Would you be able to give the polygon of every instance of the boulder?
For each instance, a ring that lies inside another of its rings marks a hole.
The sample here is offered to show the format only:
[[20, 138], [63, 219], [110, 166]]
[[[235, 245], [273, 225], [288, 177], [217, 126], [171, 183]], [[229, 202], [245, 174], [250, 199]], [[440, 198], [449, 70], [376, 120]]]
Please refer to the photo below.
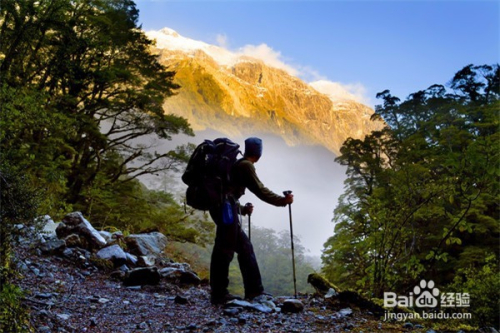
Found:
[[76, 234], [86, 239], [88, 245], [87, 248], [90, 249], [100, 249], [106, 245], [106, 240], [101, 236], [97, 230], [93, 228], [89, 221], [84, 218], [81, 212], [74, 212], [65, 216], [62, 221], [59, 225], [56, 230], [57, 236], [60, 238], [64, 238], [72, 234]]
[[160, 280], [160, 275], [156, 267], [147, 267], [145, 268], [138, 268], [128, 271], [125, 276], [123, 283], [127, 286], [152, 285], [157, 285]]
[[125, 240], [129, 252], [135, 255], [140, 256], [155, 255], [163, 253], [164, 250], [167, 244], [167, 238], [162, 233], [158, 232], [150, 232], [152, 233], [137, 234], [129, 235]]
[[192, 285], [199, 285], [201, 282], [201, 280], [197, 274], [191, 270], [185, 270], [181, 265], [176, 265], [172, 267], [165, 267], [159, 271], [160, 275], [171, 282], [179, 284]]
[[40, 244], [40, 249], [43, 254], [55, 254], [61, 252], [66, 248], [66, 244], [64, 240], [53, 237], [47, 240], [43, 243]]
[[127, 263], [127, 256], [126, 254], [120, 246], [115, 244], [107, 247], [103, 248], [97, 252], [96, 256], [101, 259], [105, 259], [110, 261], [114, 263], [114, 267], [119, 267]]

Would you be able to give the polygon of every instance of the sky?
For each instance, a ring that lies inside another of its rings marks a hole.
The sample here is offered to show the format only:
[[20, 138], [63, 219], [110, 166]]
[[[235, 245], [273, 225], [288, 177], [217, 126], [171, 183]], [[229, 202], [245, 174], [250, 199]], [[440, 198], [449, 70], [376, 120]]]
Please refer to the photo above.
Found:
[[185, 37], [224, 47], [234, 52], [238, 51], [266, 59], [271, 63], [281, 65], [305, 81], [334, 89], [343, 88], [369, 106], [373, 107], [380, 102], [376, 98], [377, 93], [389, 89], [393, 95], [403, 100], [410, 94], [436, 84], [446, 84], [459, 69], [471, 63], [476, 65], [498, 63], [500, 58], [500, 0], [448, 1], [444, 0], [424, 1], [307, 1], [303, 0], [289, 1], [208, 1], [135, 0], [139, 11], [139, 22], [145, 31], [169, 27]]
[[[379, 103], [375, 95], [387, 89], [403, 100], [410, 94], [425, 89], [434, 84], [446, 84], [458, 70], [471, 63], [477, 65], [498, 63], [500, 50], [500, 1], [376, 1], [278, 1], [200, 1], [136, 0], [139, 12], [139, 22], [145, 32], [169, 27], [184, 37], [222, 47], [234, 53], [254, 56], [299, 77], [322, 92], [337, 95], [346, 94], [372, 107]], [[294, 232], [312, 255], [320, 255], [325, 241], [333, 234], [332, 218], [337, 199], [342, 192], [345, 169], [335, 164], [333, 154], [317, 147], [289, 149], [280, 138], [269, 137], [265, 139], [263, 157], [256, 166], [258, 174], [266, 185], [275, 192], [288, 189], [294, 190], [296, 200], [293, 206]], [[288, 211], [260, 203], [251, 195], [242, 199], [253, 202], [256, 207], [252, 223], [279, 231], [288, 229]], [[193, 143], [201, 142], [205, 138], [215, 138], [213, 133], [198, 133]], [[233, 138], [243, 145], [244, 138]]]

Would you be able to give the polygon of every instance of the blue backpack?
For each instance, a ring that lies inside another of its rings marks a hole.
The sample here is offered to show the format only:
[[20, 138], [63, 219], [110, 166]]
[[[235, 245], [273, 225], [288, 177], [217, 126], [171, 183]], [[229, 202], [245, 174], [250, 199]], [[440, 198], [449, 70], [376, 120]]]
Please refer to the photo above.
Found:
[[206, 210], [222, 205], [225, 201], [230, 190], [231, 172], [232, 167], [236, 161], [239, 153], [240, 155], [239, 145], [226, 138], [218, 138], [213, 141], [207, 140], [198, 145], [191, 156], [185, 171], [182, 176], [182, 180], [188, 187], [186, 193], [186, 203], [195, 209]]

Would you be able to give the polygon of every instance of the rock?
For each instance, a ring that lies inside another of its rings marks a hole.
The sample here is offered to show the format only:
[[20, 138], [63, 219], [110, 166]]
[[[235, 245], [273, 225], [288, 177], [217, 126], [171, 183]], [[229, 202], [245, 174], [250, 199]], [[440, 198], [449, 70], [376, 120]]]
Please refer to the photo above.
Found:
[[95, 230], [88, 220], [86, 220], [80, 212], [74, 212], [65, 216], [62, 221], [59, 225], [56, 230], [57, 235], [60, 239], [70, 235], [74, 233], [86, 239], [88, 245], [86, 249], [99, 249], [106, 245], [105, 239], [101, 236], [97, 230]]
[[412, 323], [408, 322], [404, 324], [403, 327], [404, 328], [409, 329], [413, 329], [414, 325]]
[[331, 287], [325, 295], [324, 298], [327, 299], [334, 297], [337, 297], [338, 296], [338, 292], [334, 289], [332, 288]]
[[178, 304], [186, 304], [188, 303], [188, 299], [185, 297], [178, 295], [177, 295], [174, 300], [175, 303]]
[[133, 266], [137, 265], [138, 260], [137, 256], [131, 254], [127, 252], [125, 252], [127, 260], [127, 263]]
[[103, 248], [96, 253], [96, 256], [101, 259], [105, 259], [110, 261], [114, 263], [114, 267], [119, 267], [127, 263], [127, 255], [119, 245], [116, 244]]
[[201, 283], [201, 279], [197, 275], [197, 274], [191, 271], [185, 271], [185, 270], [172, 267], [167, 267], [160, 270], [159, 272], [161, 276], [170, 281], [175, 283], [189, 285], [198, 285]]
[[498, 331], [493, 327], [485, 327], [478, 330], [480, 331], [478, 332], [483, 333], [498, 333]]
[[113, 234], [109, 232], [104, 230], [99, 230], [101, 231], [98, 231], [101, 236], [103, 237], [106, 242], [107, 243], [111, 242], [113, 240], [112, 235]]
[[71, 315], [69, 314], [59, 314], [55, 315], [61, 320], [67, 320], [69, 319]]
[[231, 307], [233, 308], [228, 308], [224, 309], [223, 313], [226, 315], [233, 316], [238, 315], [242, 310], [242, 308], [236, 307]]
[[66, 246], [71, 248], [78, 247], [84, 247], [82, 241], [78, 235], [76, 234], [72, 234], [64, 238], [66, 245]]
[[49, 238], [56, 237], [56, 230], [57, 226], [61, 223], [55, 223], [49, 215], [46, 215], [42, 217], [37, 219], [37, 223], [39, 220], [40, 222], [43, 226], [41, 231], [42, 235], [43, 235]]
[[348, 308], [345, 308], [340, 310], [336, 313], [336, 317], [339, 318], [341, 318], [349, 316], [351, 316], [353, 312], [352, 309]]
[[156, 256], [149, 255], [147, 256], [138, 256], [137, 259], [137, 265], [141, 267], [150, 267], [155, 265], [156, 260]]
[[59, 252], [63, 253], [61, 252], [66, 248], [66, 244], [64, 240], [56, 238], [49, 238], [46, 242], [41, 244], [39, 248], [43, 254], [54, 254]]
[[109, 277], [116, 280], [123, 281], [125, 278], [126, 273], [123, 271], [119, 270], [111, 272]]
[[251, 303], [247, 301], [234, 299], [228, 302], [224, 305], [228, 308], [236, 307], [237, 308], [245, 308], [253, 310], [256, 310], [265, 313], [269, 313], [273, 311], [274, 310], [270, 307], [266, 305], [259, 303]]
[[283, 304], [281, 308], [281, 311], [285, 313], [297, 313], [301, 312], [304, 308], [303, 304], [300, 300], [296, 299], [286, 299]]
[[158, 232], [152, 232], [150, 233], [129, 235], [125, 240], [129, 252], [135, 255], [140, 256], [162, 254], [167, 244], [167, 238], [162, 233]]
[[[319, 274], [317, 273], [313, 273], [308, 275], [308, 277], [307, 282], [313, 286], [317, 293], [324, 297], [328, 294], [336, 294], [340, 291], [338, 287], [335, 286], [325, 278]], [[330, 291], [330, 289], [333, 289], [333, 292]]]
[[131, 270], [127, 272], [123, 282], [127, 286], [151, 285], [155, 285], [159, 283], [161, 277], [156, 267], [148, 267], [146, 268], [138, 268]]

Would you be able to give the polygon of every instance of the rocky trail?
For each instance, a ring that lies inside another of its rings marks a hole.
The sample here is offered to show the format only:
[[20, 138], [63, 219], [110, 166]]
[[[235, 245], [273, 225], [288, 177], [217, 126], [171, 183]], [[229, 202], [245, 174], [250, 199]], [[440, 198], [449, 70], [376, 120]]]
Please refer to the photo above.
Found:
[[[223, 305], [211, 305], [209, 288], [205, 281], [197, 280], [186, 264], [173, 263], [163, 254], [157, 254], [152, 265], [131, 269], [125, 264], [116, 269], [116, 258], [108, 260], [96, 257], [95, 251], [68, 244], [68, 237], [61, 243], [52, 235], [40, 237], [31, 228], [26, 228], [20, 243], [15, 249], [15, 259], [20, 275], [16, 282], [25, 292], [23, 303], [31, 310], [31, 324], [36, 332], [247, 332], [434, 332], [408, 323], [388, 323], [381, 321], [369, 311], [343, 302], [332, 302], [319, 295], [299, 296], [303, 308], [290, 307], [286, 300], [291, 297], [275, 297], [270, 301], [259, 303], [238, 301]], [[140, 276], [142, 283], [129, 281], [134, 272], [153, 272], [156, 278]], [[89, 244], [87, 232], [83, 232], [88, 242], [77, 242], [81, 247], [83, 243]]]

